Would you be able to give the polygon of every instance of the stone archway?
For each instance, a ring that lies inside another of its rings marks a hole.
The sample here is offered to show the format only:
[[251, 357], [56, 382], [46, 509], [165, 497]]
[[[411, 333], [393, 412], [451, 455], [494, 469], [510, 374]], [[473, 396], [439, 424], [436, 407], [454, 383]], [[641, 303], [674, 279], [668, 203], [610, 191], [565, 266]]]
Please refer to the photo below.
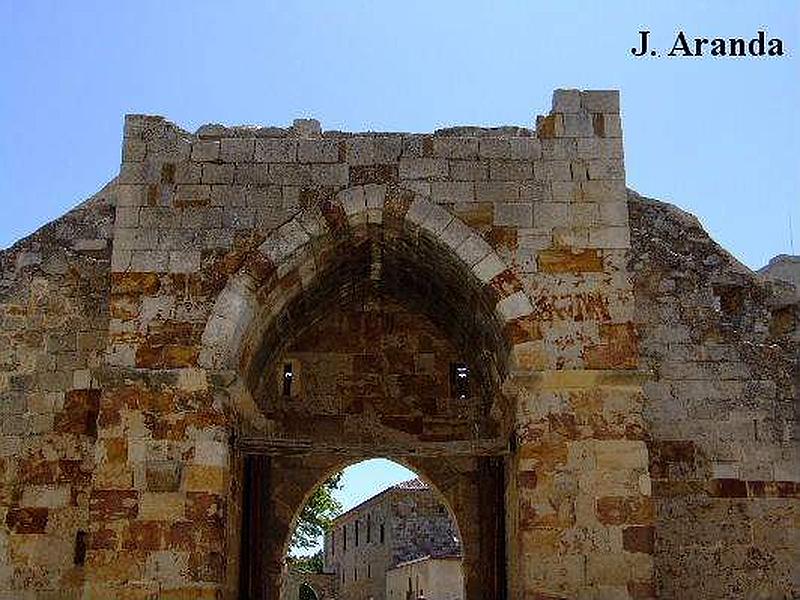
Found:
[[[502, 393], [510, 370], [511, 343], [507, 328], [530, 313], [531, 305], [513, 274], [482, 237], [444, 209], [405, 189], [378, 185], [353, 187], [309, 207], [267, 239], [221, 294], [203, 337], [202, 363], [206, 368], [236, 372], [240, 385], [236, 410], [246, 421], [238, 445], [243, 454], [244, 505], [241, 587], [254, 597], [277, 597], [283, 546], [293, 514], [312, 487], [300, 474], [313, 481], [344, 457], [388, 456], [415, 466], [429, 477], [458, 511], [475, 547], [465, 562], [467, 598], [504, 597], [504, 456], [508, 453], [512, 402]], [[468, 393], [457, 393], [450, 378], [454, 366], [463, 364], [469, 377]], [[246, 554], [255, 544], [263, 560], [255, 564]], [[293, 388], [288, 390], [278, 382], [289, 371]]]

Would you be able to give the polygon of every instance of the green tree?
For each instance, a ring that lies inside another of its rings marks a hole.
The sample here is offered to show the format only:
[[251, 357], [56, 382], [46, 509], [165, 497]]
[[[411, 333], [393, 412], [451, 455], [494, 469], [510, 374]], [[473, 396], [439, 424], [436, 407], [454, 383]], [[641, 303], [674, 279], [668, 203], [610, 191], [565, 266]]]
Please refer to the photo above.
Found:
[[341, 484], [342, 472], [337, 472], [316, 489], [303, 508], [292, 536], [289, 554], [294, 555], [300, 551], [307, 550], [316, 546], [319, 540], [334, 518], [342, 512], [342, 504], [333, 496], [333, 492], [339, 488]]
[[323, 551], [321, 550], [312, 555], [306, 556], [289, 556], [289, 566], [291, 571], [303, 573], [323, 573], [324, 561]]

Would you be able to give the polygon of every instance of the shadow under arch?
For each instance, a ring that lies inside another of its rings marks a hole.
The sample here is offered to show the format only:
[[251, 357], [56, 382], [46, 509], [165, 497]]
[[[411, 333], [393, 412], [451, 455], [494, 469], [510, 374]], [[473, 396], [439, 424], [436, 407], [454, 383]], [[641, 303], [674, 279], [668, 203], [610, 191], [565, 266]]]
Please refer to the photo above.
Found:
[[[441, 458], [434, 461], [419, 458], [380, 456], [364, 456], [356, 458], [317, 461], [316, 466], [307, 470], [302, 481], [295, 480], [295, 486], [281, 491], [277, 503], [289, 510], [278, 520], [276, 534], [283, 537], [283, 543], [279, 545], [281, 561], [287, 555], [292, 535], [304, 507], [316, 489], [332, 474], [365, 461], [377, 458], [385, 459], [405, 467], [427, 484], [438, 501], [444, 505], [452, 522], [455, 526], [462, 550], [462, 572], [464, 576], [463, 598], [481, 598], [486, 582], [480, 572], [482, 563], [487, 559], [482, 554], [480, 535], [480, 528], [470, 525], [483, 516], [475, 513], [476, 503], [464, 502], [466, 487], [477, 492], [481, 487], [469, 474], [472, 470], [464, 464], [460, 465], [451, 459], [442, 463]], [[274, 590], [275, 597], [280, 597], [278, 591]], [[490, 482], [484, 481], [486, 487], [490, 487]], [[286, 520], [289, 511], [292, 516]]]
[[400, 187], [372, 184], [347, 188], [335, 195], [312, 203], [277, 229], [257, 249], [219, 295], [203, 333], [199, 364], [208, 370], [233, 372], [240, 377], [245, 392], [236, 413], [249, 416], [250, 424], [263, 425], [257, 418], [265, 368], [302, 327], [322, 318], [329, 303], [353, 298], [365, 284], [375, 285], [432, 318], [463, 348], [469, 348], [483, 396], [491, 398], [492, 409], [500, 419], [511, 411], [500, 392], [510, 372], [515, 345], [527, 342], [535, 328], [531, 326], [532, 305], [514, 270], [504, 262], [483, 236], [449, 211], [417, 193]]

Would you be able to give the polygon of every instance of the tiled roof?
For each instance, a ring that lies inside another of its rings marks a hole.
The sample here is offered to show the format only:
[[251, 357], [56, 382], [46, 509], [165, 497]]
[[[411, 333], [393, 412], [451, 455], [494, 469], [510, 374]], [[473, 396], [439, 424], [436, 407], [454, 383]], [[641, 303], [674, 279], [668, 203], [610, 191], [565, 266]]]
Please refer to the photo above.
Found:
[[402, 490], [424, 490], [429, 489], [429, 486], [423, 481], [419, 478], [416, 478], [393, 485], [391, 489]]

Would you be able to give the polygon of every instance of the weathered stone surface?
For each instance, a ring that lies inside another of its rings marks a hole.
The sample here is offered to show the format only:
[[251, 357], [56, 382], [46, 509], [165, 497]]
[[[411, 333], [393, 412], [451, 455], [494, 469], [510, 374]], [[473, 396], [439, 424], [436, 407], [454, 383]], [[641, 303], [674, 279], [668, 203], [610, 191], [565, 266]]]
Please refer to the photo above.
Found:
[[[380, 455], [410, 463], [439, 488], [459, 527], [465, 552], [466, 598], [497, 597], [505, 584], [510, 598], [796, 597], [797, 514], [800, 474], [797, 446], [798, 298], [795, 286], [755, 276], [712, 242], [694, 219], [667, 205], [626, 195], [618, 97], [614, 92], [558, 91], [552, 112], [531, 128], [457, 128], [429, 134], [324, 134], [317, 122], [298, 122], [291, 129], [206, 126], [193, 135], [159, 117], [127, 116], [120, 177], [86, 203], [0, 255], [0, 595], [11, 597], [237, 597], [239, 583], [264, 568], [262, 583], [276, 597], [283, 548], [294, 516], [315, 484], [347, 462]], [[262, 445], [274, 438], [319, 452], [270, 458], [269, 517], [258, 521], [263, 562], [254, 563], [244, 542], [243, 487], [253, 485], [255, 457], [240, 454], [243, 432]], [[469, 387], [459, 393], [450, 376], [455, 364], [469, 368]], [[297, 370], [290, 391], [279, 384], [286, 362]], [[496, 560], [501, 542], [508, 561], [504, 582]]]

